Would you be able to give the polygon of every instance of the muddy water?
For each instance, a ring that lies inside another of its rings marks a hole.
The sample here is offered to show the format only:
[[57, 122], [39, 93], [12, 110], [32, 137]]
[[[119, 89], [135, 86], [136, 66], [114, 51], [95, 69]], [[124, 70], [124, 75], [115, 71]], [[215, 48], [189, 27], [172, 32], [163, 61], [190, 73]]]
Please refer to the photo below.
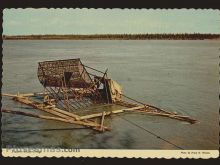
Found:
[[[111, 131], [100, 134], [92, 130], [62, 123], [6, 114], [2, 115], [2, 141], [3, 147], [7, 145], [40, 147], [87, 148], [140, 149], [177, 149], [177, 148], [157, 138], [122, 119], [122, 117], [127, 119], [151, 131], [185, 149], [218, 149], [219, 118], [218, 109], [218, 77], [219, 49], [220, 41], [213, 41], [206, 40], [202, 41], [3, 41], [3, 82], [2, 91], [7, 93], [26, 92], [37, 92], [42, 91], [42, 87], [37, 78], [37, 62], [47, 60], [51, 60], [77, 58], [81, 58], [83, 63], [101, 70], [109, 69], [109, 75], [120, 84], [123, 86], [124, 93], [129, 96], [144, 102], [155, 105], [164, 109], [188, 115], [200, 121], [199, 124], [192, 125], [182, 122], [162, 117], [155, 117], [146, 115], [134, 114], [121, 114], [106, 118], [105, 124], [113, 129]], [[20, 110], [37, 113], [44, 113], [14, 102], [4, 97], [2, 100], [3, 107], [15, 110]]]

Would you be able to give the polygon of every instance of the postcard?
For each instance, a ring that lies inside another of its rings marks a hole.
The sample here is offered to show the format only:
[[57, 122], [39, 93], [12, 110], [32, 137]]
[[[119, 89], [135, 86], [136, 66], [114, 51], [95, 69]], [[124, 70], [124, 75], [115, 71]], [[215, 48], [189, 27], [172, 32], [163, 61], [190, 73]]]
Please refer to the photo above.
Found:
[[2, 106], [1, 110], [2, 116], [2, 155], [6, 157], [74, 157], [161, 158], [219, 158], [219, 86], [220, 26], [217, 20], [220, 14], [220, 10], [184, 9], [80, 9], [69, 8], [53, 9], [42, 8], [38, 9], [30, 8], [20, 9], [3, 9], [3, 49]]

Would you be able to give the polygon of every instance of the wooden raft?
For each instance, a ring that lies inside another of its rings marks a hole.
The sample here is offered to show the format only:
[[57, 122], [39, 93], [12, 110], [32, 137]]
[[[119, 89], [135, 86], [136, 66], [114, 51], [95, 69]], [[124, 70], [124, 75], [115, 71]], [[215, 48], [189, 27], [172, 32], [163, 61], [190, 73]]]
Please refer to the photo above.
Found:
[[87, 127], [89, 127], [95, 130], [100, 131], [110, 130], [110, 129], [91, 120], [87, 119], [81, 119], [80, 116], [77, 115], [60, 109], [53, 106], [48, 105], [44, 105], [46, 104], [35, 101], [26, 96], [34, 96], [31, 94], [21, 94], [17, 95], [7, 94], [2, 94], [3, 96], [7, 96], [12, 97], [12, 99], [16, 101], [30, 106], [37, 110], [43, 111], [52, 115], [54, 116], [49, 116], [37, 115], [29, 113], [22, 112], [18, 111], [13, 111], [5, 109], [2, 109], [2, 112], [16, 114], [20, 115], [24, 115], [32, 117], [40, 118], [44, 119], [51, 120], [59, 121], [67, 123], [81, 125]]
[[[107, 131], [111, 130], [108, 127], [104, 126], [104, 118], [109, 115], [114, 114], [126, 112], [130, 112], [145, 113], [145, 114], [161, 116], [183, 121], [188, 122], [191, 124], [193, 124], [197, 122], [196, 120], [189, 117], [190, 116], [185, 116], [179, 115], [173, 112], [169, 112], [150, 105], [145, 104], [141, 103], [143, 105], [128, 102], [124, 101], [119, 101], [114, 104], [119, 105], [125, 107], [117, 110], [110, 111], [97, 113], [81, 116], [78, 115], [58, 108], [53, 105], [53, 106], [49, 105], [36, 101], [32, 100], [30, 97], [34, 96], [43, 95], [43, 93], [30, 93], [28, 94], [16, 94], [18, 95], [10, 94], [1, 94], [4, 96], [12, 97], [12, 99], [16, 101], [30, 106], [37, 110], [39, 110], [47, 113], [53, 116], [37, 115], [35, 114], [18, 111], [14, 111], [6, 109], [2, 109], [2, 112], [6, 113], [10, 113], [19, 115], [23, 115], [31, 117], [39, 118], [47, 120], [52, 120], [62, 122], [79, 125], [91, 128], [95, 130], [103, 132], [103, 131]], [[92, 119], [100, 117], [101, 117], [101, 123], [97, 123]]]
[[[108, 77], [107, 73], [108, 69], [104, 72], [83, 64], [79, 58], [74, 59], [70, 59], [47, 61], [39, 62], [37, 74], [38, 78], [44, 89], [44, 92], [40, 93], [12, 94], [3, 94], [3, 96], [11, 97], [13, 100], [32, 107], [37, 110], [45, 112], [53, 116], [40, 115], [18, 111], [14, 111], [7, 109], [2, 109], [2, 112], [38, 118], [63, 122], [79, 125], [91, 128], [95, 130], [102, 131], [111, 130], [104, 125], [104, 121], [106, 116], [113, 114], [128, 112], [142, 113], [152, 115], [167, 117], [178, 120], [187, 122], [193, 124], [197, 121], [187, 116], [179, 115], [173, 112], [169, 112], [154, 106], [140, 102], [136, 100], [124, 95], [122, 88], [117, 82]], [[111, 105], [119, 105], [120, 109], [112, 110], [106, 109], [106, 107]], [[95, 118], [100, 118], [100, 123], [97, 123]], [[38, 100], [39, 96], [43, 97], [43, 101]], [[94, 110], [95, 106], [97, 110]], [[123, 100], [130, 100], [126, 101]]]

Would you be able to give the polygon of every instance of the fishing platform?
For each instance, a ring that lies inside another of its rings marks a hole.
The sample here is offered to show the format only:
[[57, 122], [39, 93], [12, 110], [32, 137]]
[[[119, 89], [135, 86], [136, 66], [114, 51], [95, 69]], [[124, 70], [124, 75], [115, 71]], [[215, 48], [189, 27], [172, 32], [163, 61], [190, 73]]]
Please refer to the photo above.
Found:
[[[49, 115], [42, 115], [6, 109], [2, 109], [2, 112], [38, 118], [42, 119], [58, 121], [73, 124], [85, 126], [101, 132], [109, 130], [111, 128], [106, 127], [104, 123], [105, 117], [114, 114], [128, 112], [136, 112], [151, 115], [161, 116], [183, 121], [193, 124], [198, 121], [187, 116], [180, 115], [174, 112], [170, 112], [154, 106], [140, 102], [123, 94], [122, 87], [115, 81], [108, 77], [107, 72], [107, 68], [104, 72], [83, 64], [79, 58], [75, 59], [71, 59], [39, 62], [37, 75], [39, 80], [43, 87], [43, 92], [36, 93], [16, 94], [8, 94], [4, 93], [1, 95], [10, 97], [17, 102], [30, 106], [33, 108], [47, 113]], [[96, 118], [100, 118], [100, 122], [97, 122]]]

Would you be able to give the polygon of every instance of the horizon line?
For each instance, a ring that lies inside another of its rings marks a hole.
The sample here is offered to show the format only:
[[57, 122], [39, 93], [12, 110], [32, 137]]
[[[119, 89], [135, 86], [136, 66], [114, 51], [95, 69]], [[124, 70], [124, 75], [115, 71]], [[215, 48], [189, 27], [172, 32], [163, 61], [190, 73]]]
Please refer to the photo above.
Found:
[[182, 34], [189, 35], [197, 34], [202, 35], [220, 35], [220, 33], [199, 33], [195, 32], [193, 33], [115, 33], [117, 34], [111, 33], [104, 33], [88, 34], [2, 34], [2, 36], [27, 36], [42, 35], [42, 36], [45, 35], [71, 35], [75, 36], [80, 35], [85, 36], [100, 35], [184, 35]]

